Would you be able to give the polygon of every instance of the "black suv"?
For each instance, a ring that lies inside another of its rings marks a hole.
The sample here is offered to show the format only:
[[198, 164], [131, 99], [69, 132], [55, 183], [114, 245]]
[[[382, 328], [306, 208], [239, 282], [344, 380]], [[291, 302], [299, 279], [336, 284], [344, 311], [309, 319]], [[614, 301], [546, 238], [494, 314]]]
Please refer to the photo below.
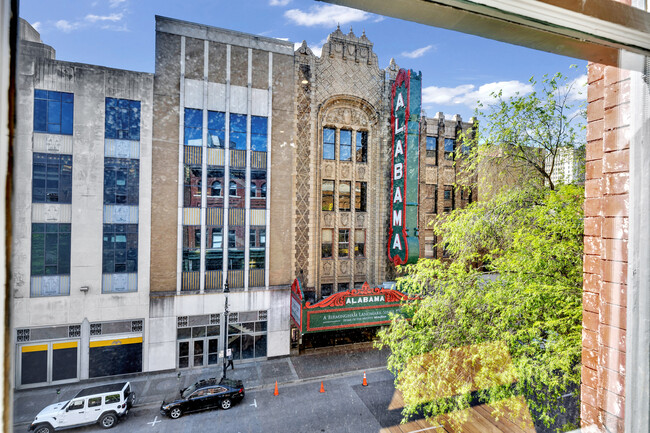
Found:
[[225, 410], [229, 409], [233, 403], [237, 403], [244, 398], [245, 392], [242, 381], [223, 378], [219, 381], [215, 378], [211, 378], [206, 380], [202, 380], [186, 388], [180, 390], [180, 397], [173, 401], [168, 403], [163, 401], [160, 409], [163, 414], [175, 419], [179, 418], [182, 414], [209, 409], [216, 407], [220, 407]]

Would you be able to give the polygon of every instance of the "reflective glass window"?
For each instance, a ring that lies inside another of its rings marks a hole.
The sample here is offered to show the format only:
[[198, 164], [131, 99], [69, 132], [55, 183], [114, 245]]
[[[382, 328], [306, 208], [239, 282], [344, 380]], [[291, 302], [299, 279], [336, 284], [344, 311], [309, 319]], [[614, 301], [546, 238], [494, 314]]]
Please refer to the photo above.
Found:
[[35, 88], [34, 95], [34, 131], [57, 134], [72, 135], [73, 133], [74, 95], [71, 93], [41, 90]]
[[341, 258], [345, 258], [349, 257], [349, 235], [350, 229], [339, 229], [338, 234], [338, 256]]
[[183, 198], [184, 200], [183, 207], [200, 207], [201, 203], [202, 185], [201, 187], [202, 171], [202, 167], [199, 165], [183, 165], [184, 173], [184, 194]]
[[130, 159], [105, 157], [104, 162], [104, 204], [129, 205], [137, 205], [139, 201], [139, 160], [135, 159]]
[[182, 268], [183, 272], [200, 271], [200, 250], [201, 226], [183, 226], [183, 247]]
[[42, 275], [66, 275], [70, 273], [71, 224], [54, 224], [32, 223], [32, 230], [31, 255], [31, 273], [33, 276]]
[[356, 136], [356, 162], [360, 162], [363, 163], [367, 162], [368, 138], [368, 133], [365, 131], [357, 131]]
[[246, 190], [245, 186], [246, 182], [245, 177], [245, 170], [241, 169], [233, 169], [231, 168], [230, 172], [229, 195], [229, 206], [232, 208], [245, 208], [245, 200]]
[[206, 264], [206, 271], [217, 270], [223, 270], [223, 227], [219, 226], [206, 226], [206, 259], [205, 257]]
[[334, 203], [334, 180], [322, 180], [322, 211], [332, 211]]
[[339, 181], [339, 211], [350, 211], [351, 187], [351, 181]]
[[249, 265], [250, 269], [263, 269], [265, 266], [265, 251], [266, 253], [265, 244], [265, 226], [250, 226], [250, 234]]
[[222, 112], [208, 111], [208, 147], [224, 148], [225, 142], [225, 113]]
[[267, 152], [267, 126], [268, 122], [266, 117], [255, 116], [251, 116], [251, 149], [254, 151]]
[[333, 229], [322, 229], [322, 237], [321, 258], [332, 258], [332, 235]]
[[335, 160], [335, 129], [331, 128], [323, 128], [323, 159], [330, 160]]
[[103, 258], [102, 273], [130, 273], [137, 272], [138, 256], [138, 224], [104, 224], [103, 229]]
[[56, 203], [71, 203], [72, 191], [72, 156], [66, 155], [34, 153], [33, 158], [32, 202], [37, 203], [53, 202]]
[[355, 182], [355, 210], [358, 212], [366, 212], [367, 188], [367, 182]]
[[351, 161], [352, 136], [352, 131], [348, 130], [340, 130], [339, 145], [339, 159], [342, 161]]
[[124, 99], [106, 98], [105, 103], [105, 138], [111, 139], [140, 140], [140, 120], [141, 116], [140, 111], [140, 101], [136, 101]]
[[203, 138], [202, 135], [202, 129], [203, 115], [202, 110], [196, 109], [185, 108], [184, 115], [184, 144], [190, 146], [201, 146]]
[[244, 270], [245, 238], [245, 226], [235, 226], [229, 230], [229, 236], [228, 243], [229, 241], [228, 256], [228, 270]]
[[246, 150], [246, 123], [247, 116], [245, 115], [230, 113], [230, 148], [240, 150]]

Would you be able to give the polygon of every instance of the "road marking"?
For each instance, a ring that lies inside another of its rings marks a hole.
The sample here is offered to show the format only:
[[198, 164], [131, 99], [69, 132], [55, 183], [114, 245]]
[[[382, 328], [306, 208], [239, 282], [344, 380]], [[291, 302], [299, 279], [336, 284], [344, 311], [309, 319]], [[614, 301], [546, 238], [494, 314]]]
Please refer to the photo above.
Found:
[[441, 425], [437, 425], [439, 426], [435, 426], [418, 430], [410, 432], [411, 433], [415, 433], [422, 432], [435, 429], [436, 429], [444, 427]]
[[250, 406], [254, 406], [256, 409], [257, 407], [256, 399], [254, 399], [254, 403], [249, 405]]
[[154, 420], [152, 422], [148, 422], [147, 424], [151, 424], [153, 428], [154, 427], [155, 427], [156, 422], [157, 423], [161, 423], [163, 421], [157, 420], [157, 416], [155, 416]]

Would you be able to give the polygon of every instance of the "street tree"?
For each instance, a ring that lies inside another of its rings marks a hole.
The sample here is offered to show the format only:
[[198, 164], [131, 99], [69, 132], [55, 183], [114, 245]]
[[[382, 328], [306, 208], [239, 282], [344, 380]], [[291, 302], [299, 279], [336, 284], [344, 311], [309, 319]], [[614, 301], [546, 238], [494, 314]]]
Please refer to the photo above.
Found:
[[450, 260], [424, 259], [403, 268], [405, 276], [397, 280], [397, 287], [414, 299], [403, 306], [390, 325], [379, 332], [378, 346], [390, 348], [389, 367], [396, 376], [396, 387], [403, 393], [405, 417], [421, 412], [438, 423], [441, 415], [451, 423], [462, 423], [472, 402], [477, 400], [492, 405], [497, 416], [521, 417], [530, 409], [538, 420], [550, 426], [563, 409], [561, 396], [576, 390], [580, 382], [582, 302], [583, 206], [584, 187], [560, 184], [555, 190], [530, 187], [503, 191], [488, 201], [474, 203], [437, 221], [434, 227], [435, 235], [444, 240]]
[[552, 175], [558, 170], [558, 164], [564, 149], [584, 149], [586, 109], [584, 91], [581, 85], [560, 73], [550, 76], [545, 75], [539, 83], [532, 77], [530, 81], [532, 92], [527, 94], [518, 94], [505, 99], [501, 91], [493, 93], [488, 100], [479, 102], [475, 118], [480, 120], [480, 126], [465, 133], [460, 137], [469, 153], [463, 155], [463, 167], [467, 174], [479, 173], [481, 194], [486, 195], [486, 188], [534, 183], [548, 186], [551, 190], [556, 188]]

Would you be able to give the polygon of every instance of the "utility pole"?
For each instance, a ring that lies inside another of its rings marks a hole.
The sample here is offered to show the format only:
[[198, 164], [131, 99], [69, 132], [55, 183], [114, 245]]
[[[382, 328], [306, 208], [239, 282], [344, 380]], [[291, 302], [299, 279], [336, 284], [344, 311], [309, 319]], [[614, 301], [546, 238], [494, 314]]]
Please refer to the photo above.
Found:
[[227, 277], [225, 283], [223, 292], [225, 295], [225, 306], [224, 319], [225, 326], [224, 331], [223, 354], [223, 378], [226, 378], [227, 362], [227, 355], [228, 333], [228, 316], [229, 312], [228, 307], [228, 297], [229, 289], [228, 280]]

